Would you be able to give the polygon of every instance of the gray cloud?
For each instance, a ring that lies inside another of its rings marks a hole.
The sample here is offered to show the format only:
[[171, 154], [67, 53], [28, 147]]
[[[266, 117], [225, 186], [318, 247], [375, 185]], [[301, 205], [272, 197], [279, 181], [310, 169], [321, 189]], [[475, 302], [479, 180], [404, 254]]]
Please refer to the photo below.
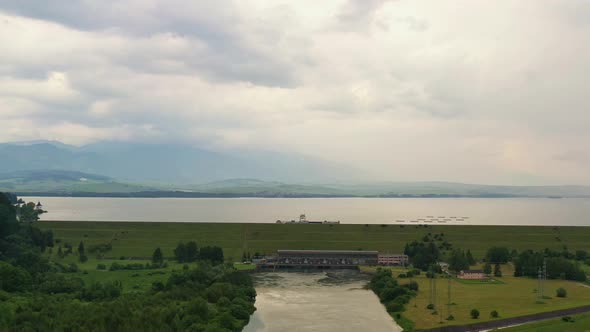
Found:
[[356, 166], [384, 180], [441, 180], [493, 183], [590, 183], [590, 161], [583, 152], [590, 141], [587, 74], [590, 70], [590, 8], [584, 0], [556, 1], [545, 7], [532, 0], [502, 4], [467, 0], [450, 3], [425, 1], [278, 1], [200, 2], [160, 1], [76, 2], [0, 1], [0, 44], [7, 45], [0, 54], [0, 140], [56, 139], [76, 144], [105, 140], [174, 141], [192, 142], [218, 148], [246, 147], [301, 152]]

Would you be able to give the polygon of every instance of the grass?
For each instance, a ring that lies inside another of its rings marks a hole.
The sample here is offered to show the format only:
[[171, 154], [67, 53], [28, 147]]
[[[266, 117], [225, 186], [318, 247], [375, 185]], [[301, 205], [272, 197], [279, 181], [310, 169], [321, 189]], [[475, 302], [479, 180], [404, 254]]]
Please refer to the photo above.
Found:
[[235, 269], [239, 271], [254, 270], [256, 269], [256, 265], [254, 264], [248, 264], [238, 263], [234, 263], [233, 265]]
[[[121, 281], [123, 286], [123, 292], [127, 293], [132, 292], [142, 292], [150, 290], [153, 282], [160, 281], [165, 283], [173, 270], [182, 270], [185, 264], [180, 264], [173, 261], [167, 261], [168, 266], [164, 268], [141, 270], [125, 270], [109, 271], [108, 269], [113, 262], [117, 262], [122, 264], [135, 263], [140, 263], [144, 264], [150, 262], [149, 260], [126, 260], [104, 259], [90, 258], [86, 263], [79, 263], [77, 255], [73, 254], [60, 259], [53, 250], [53, 255], [49, 255], [52, 260], [64, 264], [75, 263], [81, 271], [74, 274], [83, 280], [85, 284], [89, 285], [95, 282], [116, 281]], [[106, 265], [107, 270], [98, 270], [96, 265], [100, 263]], [[191, 268], [197, 265], [195, 263], [186, 264]]]
[[[545, 293], [547, 297], [542, 300], [542, 304], [537, 303], [537, 280], [528, 278], [516, 278], [511, 276], [497, 277], [498, 283], [480, 282], [463, 282], [465, 280], [451, 279], [451, 306], [447, 306], [448, 298], [449, 279], [443, 278], [435, 279], [437, 292], [437, 310], [442, 310], [443, 323], [441, 324], [439, 315], [431, 315], [432, 310], [425, 309], [430, 301], [430, 280], [423, 274], [409, 279], [399, 279], [402, 284], [413, 280], [419, 283], [419, 293], [406, 307], [405, 316], [414, 322], [416, 330], [449, 325], [463, 325], [478, 322], [493, 320], [490, 316], [491, 311], [497, 310], [502, 318], [506, 318], [576, 307], [590, 304], [590, 288], [576, 282], [561, 280], [547, 280], [545, 286]], [[564, 298], [555, 297], [555, 290], [560, 287], [566, 288], [568, 297]], [[472, 319], [469, 312], [474, 308], [479, 310], [481, 314], [478, 319]], [[392, 268], [394, 275], [404, 272], [403, 268]], [[510, 265], [503, 265], [502, 270], [511, 272]], [[456, 320], [450, 321], [445, 320], [451, 313]], [[371, 272], [375, 268], [362, 268], [367, 272]]]
[[561, 318], [548, 320], [529, 324], [522, 325], [504, 329], [496, 330], [503, 332], [557, 332], [555, 331], [564, 332], [581, 332], [590, 331], [590, 314], [572, 315], [573, 322], [564, 322]]
[[436, 234], [443, 233], [445, 239], [455, 247], [470, 250], [476, 258], [482, 258], [490, 246], [503, 246], [520, 250], [528, 249], [541, 250], [545, 248], [562, 251], [565, 244], [570, 251], [581, 250], [590, 251], [590, 227], [494, 226], [434, 225], [423, 227], [416, 225], [298, 225], [215, 223], [166, 223], [44, 221], [37, 224], [42, 228], [54, 230], [55, 238], [77, 245], [83, 239], [86, 245], [113, 241], [113, 250], [109, 255], [117, 258], [121, 256], [136, 257], [151, 257], [155, 247], [161, 247], [165, 256], [171, 256], [173, 249], [179, 241], [196, 240], [200, 246], [207, 245], [217, 245], [223, 247], [226, 255], [231, 261], [240, 261], [243, 252], [272, 254], [278, 249], [320, 249], [375, 250], [394, 253], [402, 252], [406, 243], [415, 240], [420, 240], [428, 233]]
[[[42, 229], [53, 229], [55, 239], [73, 244], [74, 248], [83, 240], [87, 249], [94, 244], [112, 243], [113, 249], [106, 254], [104, 259], [99, 259], [91, 254], [88, 262], [79, 266], [88, 273], [79, 275], [87, 282], [98, 280], [122, 280], [126, 292], [148, 289], [153, 281], [165, 281], [172, 270], [183, 268], [180, 264], [170, 263], [169, 267], [161, 270], [164, 274], [149, 274], [155, 270], [108, 272], [96, 270], [96, 264], [101, 263], [108, 265], [121, 257], [149, 261], [155, 248], [160, 246], [167, 260], [171, 258], [174, 247], [181, 241], [196, 240], [199, 246], [216, 245], [223, 247], [227, 261], [239, 262], [244, 252], [273, 254], [277, 249], [321, 249], [376, 250], [395, 253], [402, 252], [405, 244], [410, 241], [422, 239], [428, 233], [437, 234], [444, 233], [444, 238], [456, 248], [470, 249], [476, 258], [481, 258], [490, 246], [505, 246], [519, 250], [530, 249], [541, 250], [545, 248], [561, 251], [566, 244], [570, 251], [581, 250], [590, 251], [590, 227], [565, 227], [511, 226], [478, 226], [432, 225], [421, 227], [414, 225], [307, 225], [195, 223], [85, 222], [46, 221], [37, 223]], [[574, 282], [558, 280], [548, 280], [545, 286], [547, 298], [536, 304], [537, 280], [511, 277], [513, 271], [510, 265], [502, 265], [503, 276], [492, 283], [451, 281], [451, 311], [455, 321], [443, 321], [443, 325], [459, 325], [488, 320], [491, 310], [497, 310], [501, 318], [505, 318], [575, 307], [590, 304], [590, 288]], [[423, 274], [412, 279], [419, 283], [420, 291], [417, 297], [412, 299], [403, 315], [414, 322], [416, 329], [421, 329], [441, 326], [439, 315], [433, 315], [426, 308], [429, 302], [429, 280]], [[436, 278], [436, 285], [439, 308], [443, 313], [443, 319], [448, 316], [447, 298], [448, 280]], [[566, 288], [568, 294], [566, 298], [555, 297], [555, 290], [560, 287]], [[478, 320], [470, 319], [469, 313], [474, 307], [482, 313]], [[255, 266], [237, 263], [237, 269], [249, 269]], [[403, 268], [394, 268], [395, 275], [404, 272]], [[77, 259], [68, 256], [65, 261]], [[368, 272], [372, 268], [362, 268]]]

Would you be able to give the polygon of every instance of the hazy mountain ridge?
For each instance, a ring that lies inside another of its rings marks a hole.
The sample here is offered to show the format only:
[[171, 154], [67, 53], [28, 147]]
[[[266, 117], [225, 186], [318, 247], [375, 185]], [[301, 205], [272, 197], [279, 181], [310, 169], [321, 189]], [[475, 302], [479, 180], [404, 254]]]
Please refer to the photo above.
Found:
[[268, 151], [249, 150], [213, 151], [183, 144], [156, 144], [113, 142], [101, 142], [78, 147], [66, 145], [55, 141], [33, 141], [0, 144], [0, 160], [10, 160], [0, 164], [0, 173], [27, 170], [66, 170], [105, 175], [119, 180], [171, 184], [202, 183], [234, 178], [254, 178], [269, 181], [293, 182], [344, 179], [353, 175], [354, 170], [327, 162], [299, 155], [289, 155]]
[[4, 173], [0, 173], [0, 191], [19, 192], [50, 192], [62, 194], [79, 192], [100, 193], [109, 193], [136, 192], [154, 190], [153, 187], [118, 182], [111, 178], [99, 175], [85, 173], [81, 172], [60, 170], [40, 170], [36, 171], [19, 171]]
[[590, 186], [510, 186], [470, 184], [446, 182], [359, 182], [350, 169], [338, 169], [338, 165], [334, 165], [296, 155], [286, 156], [272, 152], [245, 150], [221, 153], [184, 145], [146, 144], [103, 142], [77, 147], [54, 141], [32, 141], [0, 144], [0, 182], [0, 190], [20, 192], [59, 193], [63, 194], [80, 193], [129, 193], [150, 192], [149, 195], [173, 195], [175, 191], [184, 195], [213, 195], [280, 197], [339, 196], [402, 197], [590, 197]]

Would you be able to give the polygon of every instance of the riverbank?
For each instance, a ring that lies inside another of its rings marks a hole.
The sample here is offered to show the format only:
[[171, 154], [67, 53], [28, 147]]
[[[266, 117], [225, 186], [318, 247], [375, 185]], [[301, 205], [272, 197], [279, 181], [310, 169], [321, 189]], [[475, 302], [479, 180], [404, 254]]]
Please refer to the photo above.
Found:
[[[402, 284], [414, 281], [419, 285], [419, 293], [407, 304], [403, 316], [414, 322], [414, 326], [417, 331], [461, 332], [486, 330], [561, 316], [590, 311], [590, 289], [584, 284], [578, 282], [563, 280], [546, 280], [544, 286], [546, 296], [539, 302], [537, 293], [538, 281], [532, 278], [520, 277], [512, 277], [513, 271], [511, 264], [502, 264], [502, 270], [505, 276], [496, 278], [500, 283], [463, 283], [457, 279], [449, 279], [442, 277], [433, 280], [426, 277], [424, 273], [410, 278], [398, 278], [398, 282]], [[555, 291], [559, 288], [567, 289], [567, 297], [561, 298], [555, 296]], [[392, 270], [394, 276], [404, 273], [406, 269], [395, 266]], [[476, 309], [481, 313], [477, 319], [473, 319], [470, 314], [472, 309]], [[365, 267], [360, 270], [372, 274], [377, 268]], [[432, 300], [430, 296], [431, 286], [434, 286], [436, 297]], [[427, 309], [428, 304], [435, 301], [435, 310]], [[498, 318], [491, 317], [492, 311], [498, 311]], [[446, 319], [452, 315], [454, 320]]]

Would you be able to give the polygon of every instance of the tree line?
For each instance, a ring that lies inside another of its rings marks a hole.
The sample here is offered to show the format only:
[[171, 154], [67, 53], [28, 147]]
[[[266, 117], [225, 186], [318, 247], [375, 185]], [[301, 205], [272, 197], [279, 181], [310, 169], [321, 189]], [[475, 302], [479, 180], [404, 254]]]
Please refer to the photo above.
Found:
[[[37, 331], [127, 331], [131, 330], [150, 331], [188, 331], [227, 332], [241, 330], [248, 322], [253, 311], [256, 294], [250, 275], [237, 272], [232, 266], [223, 264], [223, 251], [217, 247], [203, 247], [199, 251], [197, 268], [173, 271], [166, 281], [153, 282], [149, 291], [125, 293], [121, 280], [87, 283], [78, 277], [79, 270], [75, 264], [65, 265], [48, 259], [42, 252], [53, 245], [53, 234], [40, 230], [30, 223], [18, 222], [16, 208], [12, 200], [0, 192], [0, 330]], [[154, 253], [152, 262], [164, 263], [162, 252], [157, 248]], [[78, 245], [79, 254], [86, 254], [83, 242]]]

